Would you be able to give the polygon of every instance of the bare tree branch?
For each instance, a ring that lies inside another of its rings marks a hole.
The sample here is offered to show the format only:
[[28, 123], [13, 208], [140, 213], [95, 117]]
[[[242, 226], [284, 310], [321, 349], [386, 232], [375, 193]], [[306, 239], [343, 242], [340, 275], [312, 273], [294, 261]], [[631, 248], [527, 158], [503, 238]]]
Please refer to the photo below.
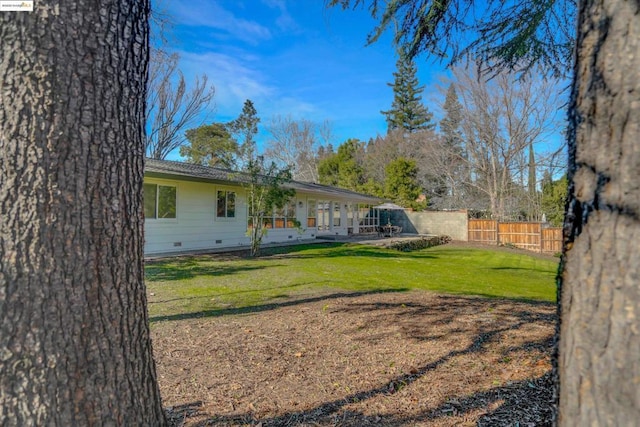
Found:
[[332, 132], [330, 123], [325, 121], [321, 126], [305, 119], [296, 120], [289, 116], [275, 116], [268, 127], [270, 137], [265, 155], [280, 165], [293, 168], [293, 175], [296, 180], [311, 182], [319, 182], [318, 168], [317, 148], [321, 141], [332, 140]]
[[147, 102], [147, 119], [146, 152], [147, 156], [157, 159], [164, 159], [171, 152], [184, 143], [185, 139], [184, 131], [189, 127], [196, 127], [206, 121], [206, 113], [213, 100], [214, 92], [214, 87], [208, 85], [208, 77], [203, 74], [201, 78], [196, 77], [192, 89], [188, 92], [186, 82], [182, 73], [177, 67], [179, 58], [177, 54], [169, 54], [161, 50], [152, 51], [149, 78], [149, 86]]

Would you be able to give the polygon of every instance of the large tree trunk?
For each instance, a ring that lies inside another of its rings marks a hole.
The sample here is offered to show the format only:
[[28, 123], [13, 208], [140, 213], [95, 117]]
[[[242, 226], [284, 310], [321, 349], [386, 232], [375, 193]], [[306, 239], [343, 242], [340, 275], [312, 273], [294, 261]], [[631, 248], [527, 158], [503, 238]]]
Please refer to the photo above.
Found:
[[640, 422], [640, 82], [640, 3], [636, 1], [612, 0], [586, 0], [580, 5], [575, 78], [572, 94], [570, 148], [570, 201], [565, 227], [566, 245], [561, 278], [561, 319], [558, 369], [560, 377], [559, 424], [565, 426], [605, 425], [634, 426]]
[[160, 425], [165, 424], [151, 351], [142, 264], [143, 230], [142, 203], [144, 99], [148, 58], [148, 1], [81, 0], [36, 2], [34, 13], [8, 12], [0, 13], [0, 38], [2, 45], [0, 64], [0, 425]]

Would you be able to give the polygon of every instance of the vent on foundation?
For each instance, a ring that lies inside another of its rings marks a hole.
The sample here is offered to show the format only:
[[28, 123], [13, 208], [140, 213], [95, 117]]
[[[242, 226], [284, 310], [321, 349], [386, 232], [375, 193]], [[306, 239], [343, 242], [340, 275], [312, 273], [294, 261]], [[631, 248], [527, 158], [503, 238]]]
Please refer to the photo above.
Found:
[[292, 239], [293, 237], [294, 236], [290, 235], [289, 234], [288, 239]]
[[217, 244], [221, 244], [222, 242], [222, 240], [215, 240], [216, 245]]
[[180, 247], [182, 246], [182, 242], [174, 242], [173, 245], [175, 247]]

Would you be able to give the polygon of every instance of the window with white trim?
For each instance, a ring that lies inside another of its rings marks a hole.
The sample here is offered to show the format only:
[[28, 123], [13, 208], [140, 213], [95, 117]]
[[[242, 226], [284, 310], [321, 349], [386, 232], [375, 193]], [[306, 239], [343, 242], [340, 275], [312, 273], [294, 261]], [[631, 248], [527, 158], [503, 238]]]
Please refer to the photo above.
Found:
[[333, 212], [334, 210], [333, 219], [333, 226], [336, 227], [340, 227], [341, 223], [341, 207], [339, 202], [333, 202]]
[[307, 227], [311, 228], [315, 228], [317, 223], [316, 214], [317, 207], [316, 202], [315, 200], [311, 199], [309, 199], [307, 203]]
[[294, 228], [296, 225], [296, 218], [295, 201], [286, 204], [281, 208], [274, 208], [274, 219], [273, 223], [275, 228]]
[[176, 219], [177, 205], [177, 195], [176, 186], [145, 183], [143, 184], [144, 198], [144, 211], [145, 219]]
[[217, 192], [216, 215], [217, 218], [235, 218], [236, 206], [236, 194], [234, 191], [218, 190]]

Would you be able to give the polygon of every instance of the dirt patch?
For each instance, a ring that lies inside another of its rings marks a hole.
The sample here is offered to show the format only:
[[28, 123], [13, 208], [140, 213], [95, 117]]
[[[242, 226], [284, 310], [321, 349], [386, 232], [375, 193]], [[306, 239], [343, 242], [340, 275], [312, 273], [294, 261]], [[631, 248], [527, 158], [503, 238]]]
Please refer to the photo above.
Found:
[[198, 319], [155, 323], [152, 329], [154, 349], [163, 400], [173, 425], [258, 426], [360, 426], [547, 425], [551, 423], [552, 395], [549, 371], [555, 319], [555, 305], [504, 300], [449, 296], [417, 291], [400, 293], [332, 294], [273, 306], [272, 310]]

